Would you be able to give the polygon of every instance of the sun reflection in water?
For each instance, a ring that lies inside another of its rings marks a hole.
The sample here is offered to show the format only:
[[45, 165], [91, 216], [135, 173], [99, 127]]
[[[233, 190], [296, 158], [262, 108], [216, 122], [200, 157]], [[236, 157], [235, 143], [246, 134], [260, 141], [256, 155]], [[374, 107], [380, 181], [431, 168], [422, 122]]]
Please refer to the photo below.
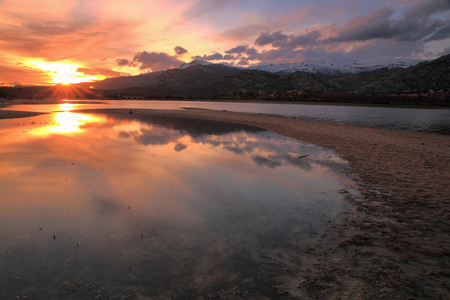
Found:
[[60, 104], [60, 110], [63, 111], [70, 111], [74, 109], [74, 104], [66, 103], [62, 103], [64, 104]]
[[[68, 134], [79, 133], [84, 131], [83, 126], [89, 123], [98, 122], [104, 122], [103, 118], [96, 116], [79, 113], [75, 113], [67, 111], [55, 113], [53, 121], [50, 122], [41, 127], [34, 128], [29, 131], [30, 135], [41, 136], [46, 136], [52, 134]], [[62, 104], [61, 107], [68, 105], [67, 108], [73, 105], [69, 104]]]

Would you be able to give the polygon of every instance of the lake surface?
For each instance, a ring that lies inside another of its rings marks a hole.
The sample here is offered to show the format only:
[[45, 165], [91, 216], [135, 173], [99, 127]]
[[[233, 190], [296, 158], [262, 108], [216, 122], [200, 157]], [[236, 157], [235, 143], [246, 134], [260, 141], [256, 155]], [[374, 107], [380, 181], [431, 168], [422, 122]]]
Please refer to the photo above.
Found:
[[83, 114], [66, 111], [22, 119], [0, 120], [0, 299], [55, 299], [114, 299], [215, 298], [230, 295], [262, 299], [280, 298], [284, 290], [295, 289], [300, 268], [308, 262], [310, 252], [325, 246], [335, 238], [325, 234], [348, 210], [336, 170], [348, 165], [334, 152], [256, 128], [213, 122], [120, 114]]
[[[134, 109], [141, 108], [164, 109], [180, 109], [190, 107], [194, 107], [212, 109], [286, 116], [304, 119], [344, 124], [410, 131], [432, 133], [450, 135], [450, 109], [425, 109], [403, 108], [377, 107], [369, 107], [326, 105], [285, 104], [253, 103], [209, 102], [203, 101], [112, 101], [108, 100], [100, 104], [77, 104], [77, 109], [92, 108], [127, 108]], [[18, 110], [37, 111], [54, 111], [61, 110], [60, 105], [16, 105], [6, 109]]]

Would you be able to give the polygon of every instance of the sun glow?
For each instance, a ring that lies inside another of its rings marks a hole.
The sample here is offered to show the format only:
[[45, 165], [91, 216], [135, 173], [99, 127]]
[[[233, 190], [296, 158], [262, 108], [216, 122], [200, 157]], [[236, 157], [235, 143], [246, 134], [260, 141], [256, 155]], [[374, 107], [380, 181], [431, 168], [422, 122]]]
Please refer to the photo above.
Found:
[[62, 103], [64, 104], [60, 104], [60, 110], [63, 111], [69, 111], [73, 110], [74, 104], [66, 103]]
[[56, 127], [57, 131], [60, 132], [72, 132], [81, 131], [80, 126], [93, 121], [93, 118], [90, 116], [82, 114], [67, 112], [61, 112], [56, 114], [55, 119], [57, 122], [59, 126]]
[[77, 71], [80, 66], [76, 64], [69, 63], [63, 62], [48, 62], [36, 61], [32, 61], [28, 63], [33, 67], [39, 68], [44, 71], [47, 71], [52, 78], [52, 83], [59, 84], [71, 84], [83, 82], [88, 82], [98, 80], [98, 78], [94, 76], [88, 76], [82, 73]]
[[31, 134], [37, 136], [47, 136], [51, 134], [65, 134], [83, 132], [83, 126], [89, 123], [96, 122], [100, 122], [104, 120], [100, 117], [78, 113], [74, 113], [67, 111], [63, 112], [59, 112], [55, 114], [54, 121], [42, 127], [34, 128], [28, 132]]

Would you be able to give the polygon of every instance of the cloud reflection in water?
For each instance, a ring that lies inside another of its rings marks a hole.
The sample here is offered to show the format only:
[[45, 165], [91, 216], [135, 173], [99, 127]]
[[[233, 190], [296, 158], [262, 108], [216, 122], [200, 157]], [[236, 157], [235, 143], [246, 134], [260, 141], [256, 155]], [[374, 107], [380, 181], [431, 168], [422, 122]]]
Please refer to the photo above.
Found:
[[[145, 146], [154, 145], [167, 145], [170, 143], [175, 143], [174, 150], [179, 152], [188, 148], [189, 144], [197, 144], [210, 145], [214, 147], [220, 147], [236, 154], [251, 154], [251, 158], [258, 166], [273, 168], [284, 165], [296, 166], [310, 172], [313, 170], [311, 163], [315, 163], [319, 165], [325, 165], [329, 163], [325, 161], [323, 151], [318, 148], [311, 145], [288, 138], [277, 136], [276, 140], [270, 138], [264, 130], [254, 127], [199, 120], [189, 120], [182, 118], [156, 117], [150, 117], [146, 116], [140, 120], [154, 124], [150, 129], [144, 127], [139, 130], [129, 131], [119, 131], [119, 137], [124, 138], [128, 138], [132, 137], [137, 143]], [[298, 158], [306, 153], [309, 155], [308, 159], [300, 159]], [[341, 159], [334, 155], [334, 164]], [[189, 140], [183, 144], [179, 142], [181, 139]], [[299, 150], [299, 143], [303, 149]], [[330, 152], [328, 156], [330, 159]]]
[[[78, 280], [91, 283], [93, 279], [104, 282], [102, 291], [119, 297], [145, 290], [164, 299], [166, 291], [184, 293], [176, 287], [194, 286], [201, 295], [217, 295], [217, 290], [227, 290], [230, 284], [251, 291], [261, 291], [275, 284], [274, 280], [285, 278], [286, 274], [269, 275], [287, 265], [299, 266], [301, 257], [296, 249], [309, 246], [320, 247], [319, 239], [323, 228], [322, 220], [332, 219], [346, 207], [341, 196], [337, 191], [343, 187], [333, 179], [332, 165], [344, 163], [339, 157], [320, 148], [253, 127], [195, 120], [122, 114], [66, 114], [75, 120], [77, 131], [56, 130], [60, 113], [19, 120], [0, 120], [0, 249], [0, 264], [25, 279], [41, 278], [40, 284], [26, 288], [54, 299], [61, 295], [55, 285]], [[5, 272], [0, 274], [0, 295], [9, 298], [16, 295], [10, 284], [10, 276]], [[30, 253], [30, 248], [38, 254], [21, 262], [20, 253]], [[74, 253], [84, 261], [73, 260]], [[306, 160], [297, 157], [309, 154]], [[53, 274], [46, 278], [39, 274]], [[274, 291], [267, 289], [268, 296]]]

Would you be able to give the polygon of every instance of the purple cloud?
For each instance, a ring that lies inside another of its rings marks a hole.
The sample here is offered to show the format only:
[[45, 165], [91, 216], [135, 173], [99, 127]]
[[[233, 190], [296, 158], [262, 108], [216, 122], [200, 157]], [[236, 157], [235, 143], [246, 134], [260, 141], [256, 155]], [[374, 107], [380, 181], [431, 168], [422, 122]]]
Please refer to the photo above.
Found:
[[248, 48], [245, 53], [246, 54], [250, 56], [255, 55], [259, 52], [254, 48], [252, 47], [253, 48]]
[[363, 41], [378, 38], [392, 38], [394, 33], [391, 29], [391, 25], [389, 19], [394, 11], [390, 9], [382, 8], [366, 16], [357, 16], [352, 20], [346, 23], [343, 28], [337, 36], [331, 37], [325, 40], [324, 43], [333, 42], [340, 42]]
[[139, 65], [139, 69], [146, 70], [150, 69], [152, 72], [165, 70], [177, 67], [181, 65], [184, 61], [179, 60], [175, 57], [169, 55], [165, 53], [149, 52], [144, 51], [138, 53], [134, 56], [133, 61], [129, 64], [135, 67]]
[[306, 46], [311, 45], [317, 42], [317, 41], [321, 35], [320, 31], [315, 30], [306, 34], [300, 35], [287, 35], [282, 33], [282, 31], [278, 31], [273, 33], [267, 32], [262, 33], [255, 41], [255, 45], [262, 46], [267, 45], [271, 45], [276, 48], [289, 48], [293, 49], [297, 48], [301, 46]]
[[174, 50], [177, 55], [181, 55], [186, 53], [189, 51], [184, 48], [180, 46], [176, 46], [174, 49]]
[[[386, 59], [394, 57], [412, 57], [424, 55], [424, 50], [427, 42], [441, 40], [450, 38], [450, 19], [443, 17], [450, 9], [450, 0], [431, 0], [427, 1], [417, 2], [405, 10], [401, 16], [395, 16], [395, 9], [383, 7], [365, 15], [355, 16], [341, 27], [334, 25], [323, 26], [321, 31], [315, 30], [299, 35], [292, 35], [284, 34], [281, 30], [272, 32], [268, 31], [261, 33], [254, 43], [257, 47], [271, 45], [273, 49], [260, 52], [254, 51], [250, 54], [248, 48], [246, 59], [251, 60], [258, 60], [265, 63], [270, 62], [290, 62], [302, 60], [307, 58], [322, 59], [336, 58], [341, 60], [360, 59], [367, 59], [375, 57]], [[342, 52], [342, 43], [353, 43], [350, 52]], [[322, 32], [335, 32], [332, 36], [325, 38]], [[230, 50], [244, 50], [239, 46]], [[357, 44], [353, 42], [365, 42], [362, 44]]]
[[276, 43], [277, 42], [286, 40], [288, 37], [288, 36], [283, 34], [282, 31], [278, 31], [273, 33], [270, 33], [268, 30], [267, 32], [261, 33], [261, 35], [254, 41], [255, 45], [262, 46]]
[[450, 24], [447, 24], [447, 25], [440, 28], [432, 34], [428, 36], [425, 40], [426, 42], [430, 41], [439, 40], [445, 39], [450, 37]]
[[402, 19], [391, 19], [394, 12], [392, 9], [382, 8], [366, 16], [358, 16], [346, 23], [336, 36], [326, 39], [324, 43], [339, 42], [366, 41], [376, 39], [390, 39], [403, 42], [421, 42], [444, 39], [450, 37], [450, 19], [445, 19], [431, 18], [435, 14], [444, 12], [450, 10], [450, 1], [446, 0], [434, 0], [417, 3], [403, 13]]
[[198, 59], [206, 61], [219, 60], [223, 59], [225, 57], [221, 54], [219, 53], [215, 53], [211, 55], [196, 56], [192, 58], [197, 59]]
[[295, 48], [301, 46], [306, 46], [311, 45], [317, 42], [318, 38], [321, 36], [321, 32], [316, 30], [313, 31], [303, 35], [290, 35], [286, 41], [275, 42], [277, 43], [273, 44], [277, 47], [287, 48], [285, 47], [291, 48]]
[[223, 56], [223, 59], [226, 60], [233, 60], [237, 58], [233, 55], [227, 54]]
[[250, 64], [247, 58], [242, 58], [237, 64], [237, 65], [242, 66], [248, 66]]
[[127, 59], [120, 58], [116, 60], [118, 65], [121, 66], [125, 66], [130, 64], [130, 61]]
[[248, 47], [247, 45], [241, 45], [239, 46], [238, 46], [229, 50], [225, 51], [225, 53], [230, 54], [238, 54], [245, 53], [247, 51]]

